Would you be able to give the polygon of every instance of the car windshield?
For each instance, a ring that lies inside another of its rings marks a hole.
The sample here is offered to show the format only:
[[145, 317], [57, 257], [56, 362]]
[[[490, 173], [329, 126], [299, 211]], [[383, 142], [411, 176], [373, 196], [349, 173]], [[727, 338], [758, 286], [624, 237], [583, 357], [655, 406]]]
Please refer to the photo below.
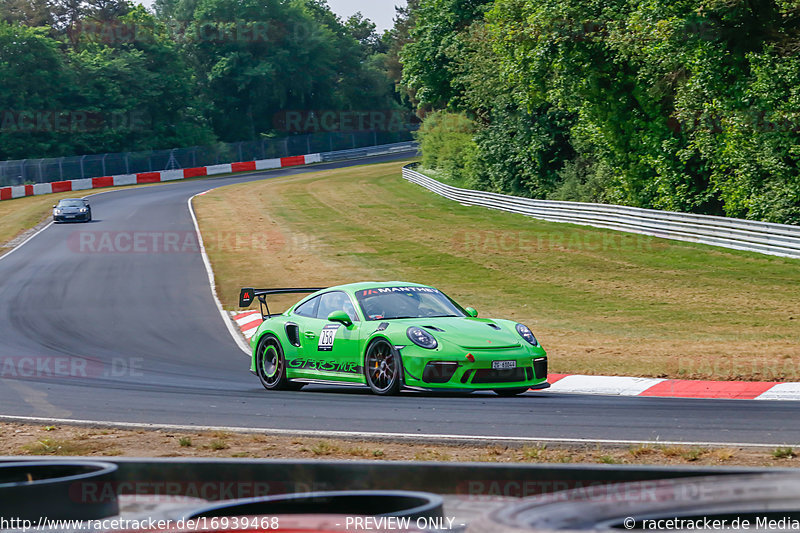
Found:
[[460, 317], [467, 316], [464, 310], [440, 291], [429, 287], [384, 287], [357, 291], [356, 295], [360, 306], [366, 319], [371, 321], [407, 318]]
[[58, 207], [84, 207], [85, 205], [83, 201], [81, 200], [62, 200], [58, 202]]

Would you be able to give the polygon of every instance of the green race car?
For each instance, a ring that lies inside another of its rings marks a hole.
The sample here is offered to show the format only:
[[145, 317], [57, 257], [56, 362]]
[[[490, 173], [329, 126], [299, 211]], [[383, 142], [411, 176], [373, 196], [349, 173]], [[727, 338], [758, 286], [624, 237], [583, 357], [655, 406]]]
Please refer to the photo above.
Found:
[[[547, 354], [528, 327], [508, 320], [478, 318], [475, 309], [462, 307], [439, 290], [428, 286], [402, 282], [366, 282], [321, 289], [242, 289], [239, 304], [245, 309], [257, 298], [261, 303], [264, 320], [251, 339], [252, 357], [251, 370], [268, 390], [299, 390], [305, 383], [321, 383], [368, 386], [378, 395], [392, 395], [404, 388], [419, 390], [492, 390], [500, 396], [518, 395], [530, 389], [547, 389]], [[282, 314], [270, 314], [266, 299], [267, 294], [312, 293]]]

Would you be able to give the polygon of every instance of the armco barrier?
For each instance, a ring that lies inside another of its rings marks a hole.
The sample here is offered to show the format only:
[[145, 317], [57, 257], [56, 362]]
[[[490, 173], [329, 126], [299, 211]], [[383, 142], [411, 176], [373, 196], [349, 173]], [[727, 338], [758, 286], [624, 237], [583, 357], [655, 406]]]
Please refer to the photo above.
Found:
[[330, 152], [320, 154], [322, 161], [327, 162], [356, 159], [388, 154], [415, 151], [419, 148], [417, 142], [405, 142], [386, 145]]
[[0, 188], [0, 201], [29, 196], [128, 185], [155, 183], [220, 174], [266, 170], [305, 165], [327, 161], [335, 161], [411, 151], [416, 151], [416, 143], [399, 143], [352, 150], [263, 160], [231, 163], [202, 167], [91, 178]]
[[800, 226], [796, 226], [704, 215], [653, 210], [614, 205], [542, 200], [457, 188], [444, 184], [416, 171], [413, 164], [403, 168], [404, 178], [448, 199], [467, 205], [478, 206], [521, 214], [542, 220], [591, 226], [653, 236], [662, 238], [692, 242], [783, 257], [800, 258]]

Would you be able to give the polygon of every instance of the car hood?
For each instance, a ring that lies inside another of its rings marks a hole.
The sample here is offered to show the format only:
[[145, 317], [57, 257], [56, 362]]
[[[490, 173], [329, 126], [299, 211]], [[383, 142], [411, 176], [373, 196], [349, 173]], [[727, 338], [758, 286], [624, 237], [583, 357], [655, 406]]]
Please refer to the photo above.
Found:
[[519, 347], [521, 343], [520, 337], [515, 333], [510, 332], [492, 320], [467, 318], [449, 318], [409, 319], [404, 320], [409, 326], [414, 325], [422, 328], [438, 339], [452, 343], [469, 350], [486, 349], [499, 349]]
[[54, 209], [61, 211], [63, 213], [79, 213], [82, 208], [78, 207], [58, 207]]

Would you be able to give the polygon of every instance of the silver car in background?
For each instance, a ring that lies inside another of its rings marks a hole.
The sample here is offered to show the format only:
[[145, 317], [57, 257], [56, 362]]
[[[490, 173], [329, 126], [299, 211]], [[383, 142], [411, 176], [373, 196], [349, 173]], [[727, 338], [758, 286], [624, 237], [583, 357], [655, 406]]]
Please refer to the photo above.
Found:
[[53, 206], [53, 218], [54, 222], [90, 222], [92, 219], [91, 207], [87, 200], [83, 199], [68, 198], [60, 200], [57, 204]]

